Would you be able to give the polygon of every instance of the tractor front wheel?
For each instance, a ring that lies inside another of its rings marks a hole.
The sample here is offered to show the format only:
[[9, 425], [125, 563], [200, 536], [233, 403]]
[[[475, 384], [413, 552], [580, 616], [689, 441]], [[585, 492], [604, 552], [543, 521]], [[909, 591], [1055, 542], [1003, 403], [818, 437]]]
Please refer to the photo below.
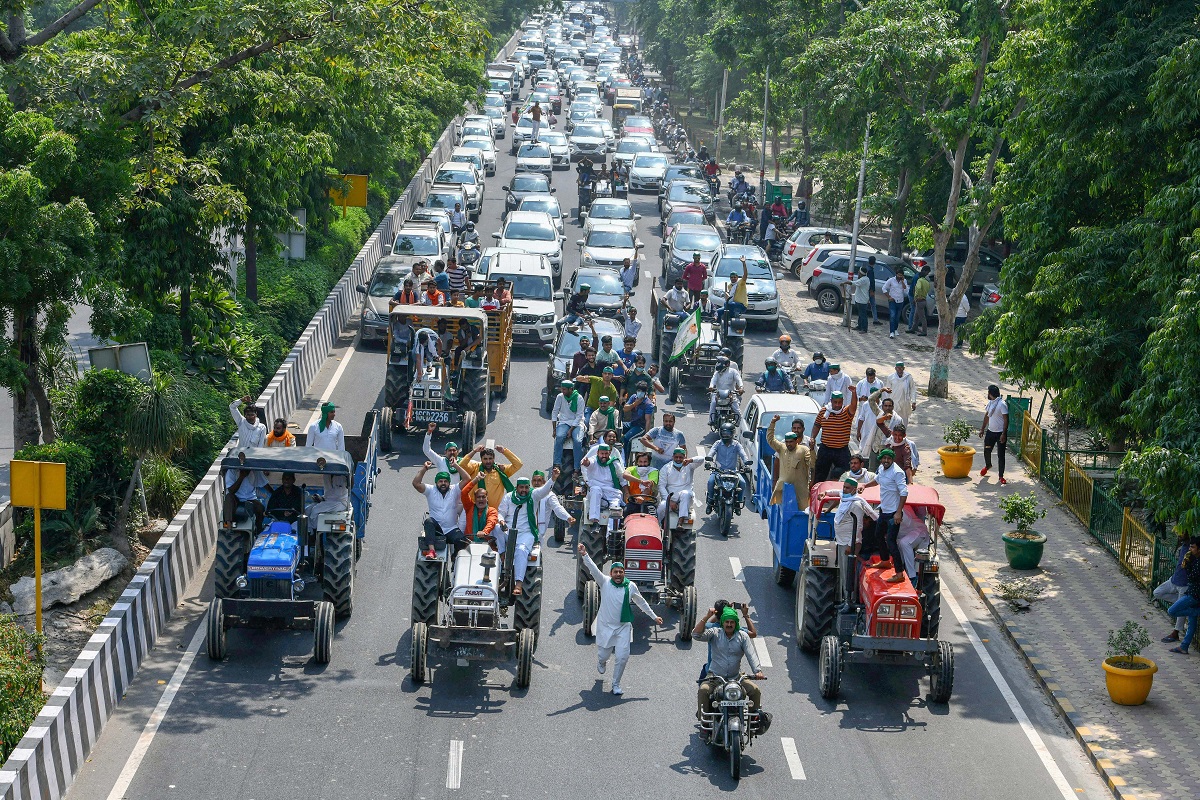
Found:
[[940, 703], [948, 702], [952, 693], [954, 678], [954, 655], [952, 647], [949, 642], [939, 641], [937, 653], [933, 657], [930, 667], [930, 687], [929, 698], [931, 702]]
[[224, 660], [227, 655], [227, 633], [224, 623], [223, 598], [217, 597], [211, 601], [207, 623], [207, 653], [210, 659], [216, 661]]
[[841, 646], [837, 637], [832, 635], [823, 636], [820, 644], [819, 667], [819, 690], [822, 697], [829, 700], [836, 699], [840, 691], [840, 684], [842, 672], [842, 659]]
[[800, 581], [797, 587], [795, 630], [796, 639], [801, 649], [806, 652], [816, 652], [821, 643], [822, 637], [831, 630], [835, 608], [836, 580], [837, 573], [831, 570], [802, 565], [800, 573]]
[[326, 664], [330, 662], [334, 632], [335, 616], [334, 607], [332, 603], [321, 601], [314, 604], [315, 617], [314, 622], [314, 661], [318, 664]]
[[519, 633], [517, 643], [517, 652], [516, 687], [520, 689], [526, 689], [530, 686], [532, 674], [534, 651], [536, 647], [536, 636], [532, 630], [526, 629]]

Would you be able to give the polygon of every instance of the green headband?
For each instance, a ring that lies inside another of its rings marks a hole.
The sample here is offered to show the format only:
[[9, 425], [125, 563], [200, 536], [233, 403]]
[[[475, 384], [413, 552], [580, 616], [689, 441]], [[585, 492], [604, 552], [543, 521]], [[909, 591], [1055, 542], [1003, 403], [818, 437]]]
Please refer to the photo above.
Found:
[[784, 436], [785, 441], [788, 440], [794, 440], [798, 438], [798, 436], [795, 432], [789, 431]]
[[446, 444], [445, 449], [447, 452], [451, 449], [460, 449], [456, 442], [451, 441]]
[[545, 478], [546, 477], [546, 473], [540, 470], [537, 470], [533, 472], [533, 477], [541, 477]]
[[892, 458], [896, 457], [893, 449], [888, 448], [884, 448], [880, 453], [880, 457], [887, 456]]
[[618, 560], [614, 560], [609, 566], [609, 572], [616, 568], [625, 569], [625, 565], [623, 561]]
[[851, 477], [847, 477], [843, 482], [845, 486], [846, 485], [855, 487], [859, 486], [857, 480]]
[[560, 388], [566, 388], [570, 387], [574, 385], [573, 381], [569, 380], [564, 380], [560, 382]]
[[677, 447], [673, 449], [673, 454], [680, 454], [686, 456], [687, 452], [685, 448], [681, 447]]
[[451, 477], [449, 473], [445, 471], [438, 471], [435, 476], [435, 481], [441, 480], [445, 480], [450, 481]]
[[607, 452], [611, 452], [611, 446], [606, 443], [604, 443], [598, 446], [598, 452], [602, 451]]
[[516, 484], [518, 486], [524, 485], [526, 486], [530, 485], [530, 478], [521, 477], [517, 479]]

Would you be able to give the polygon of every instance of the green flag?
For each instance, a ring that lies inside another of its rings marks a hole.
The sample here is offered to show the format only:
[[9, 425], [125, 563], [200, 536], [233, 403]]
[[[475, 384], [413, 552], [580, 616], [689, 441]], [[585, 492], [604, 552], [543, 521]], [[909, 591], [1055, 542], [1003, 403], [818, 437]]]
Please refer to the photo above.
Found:
[[699, 341], [701, 325], [701, 310], [698, 306], [692, 313], [681, 322], [680, 328], [674, 341], [672, 351], [668, 361], [673, 361], [685, 355]]

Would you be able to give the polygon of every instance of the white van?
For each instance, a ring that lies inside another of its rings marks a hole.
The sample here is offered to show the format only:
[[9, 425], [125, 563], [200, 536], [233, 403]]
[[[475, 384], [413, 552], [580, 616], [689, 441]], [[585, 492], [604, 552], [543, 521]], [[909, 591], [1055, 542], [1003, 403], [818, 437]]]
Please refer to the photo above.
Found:
[[489, 260], [486, 280], [493, 281], [502, 278], [510, 283], [513, 296], [513, 344], [540, 347], [553, 344], [556, 328], [557, 316], [553, 285], [554, 277], [550, 263], [546, 256], [526, 253], [497, 252]]

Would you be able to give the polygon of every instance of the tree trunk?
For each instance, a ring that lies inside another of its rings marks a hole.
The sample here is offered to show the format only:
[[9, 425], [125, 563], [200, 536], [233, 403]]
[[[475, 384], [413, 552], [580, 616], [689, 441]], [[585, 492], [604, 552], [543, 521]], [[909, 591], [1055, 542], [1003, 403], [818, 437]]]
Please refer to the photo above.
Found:
[[244, 240], [246, 289], [246, 296], [251, 302], [258, 303], [257, 270], [256, 233], [253, 222], [247, 222]]
[[190, 349], [193, 343], [193, 329], [190, 315], [191, 307], [191, 285], [189, 276], [181, 287], [180, 296], [180, 323], [182, 344], [185, 351]]
[[774, 180], [777, 184], [780, 179], [780, 131], [777, 125], [772, 127], [772, 142], [774, 166]]
[[138, 458], [128, 484], [126, 493], [116, 519], [110, 531], [110, 543], [112, 547], [132, 561], [133, 555], [126, 530], [129, 510], [135, 488], [138, 484], [142, 459]]
[[[812, 143], [809, 122], [809, 110], [806, 104], [801, 111], [801, 129], [802, 151], [805, 165], [809, 165], [812, 153]], [[801, 173], [802, 178], [801, 182], [802, 186], [800, 193], [808, 202], [809, 208], [811, 214], [812, 181], [805, 166]]]
[[912, 189], [912, 182], [911, 171], [907, 168], [903, 168], [900, 173], [897, 194], [893, 203], [891, 215], [891, 232], [888, 249], [889, 256], [900, 257], [902, 253], [907, 213], [907, 201]]
[[14, 316], [14, 339], [18, 348], [19, 359], [23, 366], [23, 388], [12, 390], [13, 402], [13, 421], [14, 449], [18, 450], [27, 444], [38, 444], [41, 440], [40, 414], [33, 386], [37, 378], [38, 351], [37, 332], [38, 315], [35, 309], [18, 311]]
[[929, 382], [927, 390], [929, 397], [946, 398], [948, 393], [949, 359], [954, 343], [954, 319], [952, 314], [939, 314], [936, 344], [931, 362]]

